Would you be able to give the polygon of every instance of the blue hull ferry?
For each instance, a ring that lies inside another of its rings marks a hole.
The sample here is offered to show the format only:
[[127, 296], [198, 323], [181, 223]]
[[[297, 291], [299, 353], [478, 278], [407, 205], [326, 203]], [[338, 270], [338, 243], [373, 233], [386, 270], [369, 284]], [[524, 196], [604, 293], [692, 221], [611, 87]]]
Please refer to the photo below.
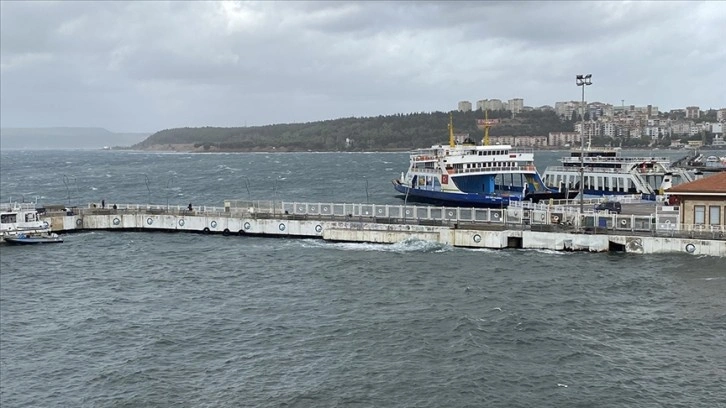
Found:
[[510, 145], [488, 145], [488, 126], [485, 124], [485, 135], [481, 144], [477, 144], [467, 135], [455, 135], [450, 118], [449, 127], [449, 145], [434, 145], [429, 148], [416, 150], [411, 153], [408, 171], [399, 178], [392, 181], [394, 187], [405, 201], [423, 202], [440, 205], [502, 208], [508, 206], [510, 202], [530, 200], [534, 202], [551, 199], [570, 199], [577, 195], [577, 191], [559, 190], [546, 187], [535, 167], [533, 151], [514, 150]]

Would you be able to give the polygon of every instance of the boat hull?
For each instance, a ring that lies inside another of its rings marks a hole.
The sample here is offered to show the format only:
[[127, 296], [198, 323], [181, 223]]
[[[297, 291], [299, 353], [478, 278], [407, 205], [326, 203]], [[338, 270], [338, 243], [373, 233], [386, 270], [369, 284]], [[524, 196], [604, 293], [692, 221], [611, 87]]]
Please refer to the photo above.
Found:
[[55, 237], [7, 237], [3, 240], [9, 245], [32, 245], [54, 243], [62, 243], [63, 239], [57, 236]]
[[395, 190], [402, 194], [401, 198], [407, 201], [425, 203], [446, 206], [459, 206], [485, 208], [500, 208], [507, 207], [510, 201], [520, 201], [522, 197], [508, 197], [469, 193], [451, 193], [413, 188], [404, 185], [398, 180], [394, 180], [393, 183]]

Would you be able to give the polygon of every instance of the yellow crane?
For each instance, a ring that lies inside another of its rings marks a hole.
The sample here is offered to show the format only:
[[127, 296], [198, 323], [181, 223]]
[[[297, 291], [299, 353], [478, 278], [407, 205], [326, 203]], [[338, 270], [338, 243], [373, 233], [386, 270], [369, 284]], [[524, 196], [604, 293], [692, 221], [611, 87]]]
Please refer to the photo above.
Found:
[[454, 131], [453, 124], [453, 116], [451, 112], [450, 114], [450, 118], [448, 126], [449, 134], [449, 144], [452, 149], [455, 145]]
[[484, 135], [482, 143], [483, 146], [487, 146], [490, 144], [489, 137], [489, 131], [490, 123], [488, 119], [488, 110], [485, 109], [484, 131]]

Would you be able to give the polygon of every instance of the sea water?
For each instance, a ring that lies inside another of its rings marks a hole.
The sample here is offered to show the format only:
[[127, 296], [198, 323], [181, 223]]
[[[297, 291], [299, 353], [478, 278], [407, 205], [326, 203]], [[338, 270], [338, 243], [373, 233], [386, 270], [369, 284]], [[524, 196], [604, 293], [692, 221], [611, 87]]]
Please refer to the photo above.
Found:
[[[569, 406], [710, 407], [726, 406], [726, 269], [719, 258], [685, 255], [642, 255], [515, 250], [470, 250], [414, 240], [388, 245], [325, 242], [312, 239], [287, 239], [171, 233], [97, 232], [66, 234], [64, 243], [29, 247], [0, 247], [0, 407], [130, 406], [209, 407], [267, 406], [314, 407], [442, 407], [446, 406], [561, 407]], [[406, 153], [177, 154], [109, 151], [2, 151], [0, 158], [0, 197], [4, 203], [21, 200], [84, 207], [90, 202], [221, 206], [224, 199], [401, 204], [389, 181], [407, 169]], [[561, 152], [539, 152], [538, 167], [554, 164]]]

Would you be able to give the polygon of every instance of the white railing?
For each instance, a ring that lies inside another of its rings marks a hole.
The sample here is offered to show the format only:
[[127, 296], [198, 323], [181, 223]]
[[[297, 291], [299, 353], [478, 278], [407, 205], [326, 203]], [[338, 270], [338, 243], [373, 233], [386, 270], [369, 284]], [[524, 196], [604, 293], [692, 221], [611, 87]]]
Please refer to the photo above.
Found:
[[[193, 207], [191, 211], [185, 206], [174, 206], [143, 204], [117, 204], [115, 208], [101, 208], [90, 204], [85, 208], [79, 210], [79, 215], [126, 213], [152, 213], [185, 216], [244, 217], [257, 218], [290, 217], [384, 223], [417, 223], [455, 227], [459, 225], [474, 226], [478, 224], [491, 224], [517, 228], [533, 228], [537, 225], [589, 233], [610, 231], [624, 233], [716, 239], [726, 239], [723, 226], [679, 224], [679, 212], [667, 212], [645, 215], [610, 214], [588, 210], [580, 214], [577, 200], [571, 201], [566, 205], [548, 205], [543, 203], [513, 202], [506, 208], [478, 208], [342, 203], [322, 203], [228, 200], [224, 207], [206, 206]], [[588, 200], [592, 204], [601, 200]], [[629, 199], [634, 197], [619, 197]]]

